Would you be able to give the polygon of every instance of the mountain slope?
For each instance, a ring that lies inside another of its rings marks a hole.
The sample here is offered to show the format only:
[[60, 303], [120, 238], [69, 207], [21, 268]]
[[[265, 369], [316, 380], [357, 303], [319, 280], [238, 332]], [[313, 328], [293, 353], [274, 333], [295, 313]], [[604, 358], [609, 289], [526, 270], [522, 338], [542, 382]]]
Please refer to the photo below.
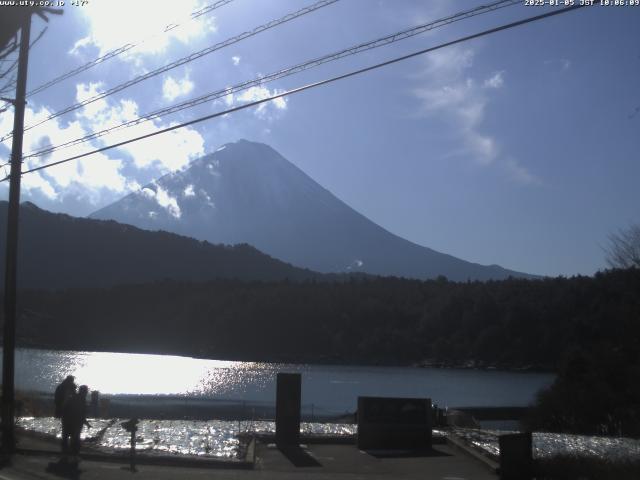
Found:
[[[127, 283], [142, 283], [169, 279], [191, 281], [202, 281], [223, 278], [270, 281], [286, 279], [297, 280], [322, 277], [317, 273], [297, 268], [263, 254], [249, 245], [224, 246], [214, 245], [166, 232], [151, 232], [111, 221], [77, 218], [62, 214], [55, 214], [41, 209], [28, 201], [21, 205], [19, 238], [18, 281], [20, 287], [53, 289], [75, 287], [101, 287]], [[4, 256], [6, 237], [7, 202], [0, 202], [0, 268], [4, 271]]]
[[452, 280], [478, 279], [482, 280], [529, 276], [494, 265], [485, 266], [465, 261], [410, 242], [387, 231], [348, 206], [267, 145], [240, 140], [195, 161], [186, 170], [169, 174], [91, 215], [92, 218], [110, 219], [152, 230], [165, 230], [216, 243], [248, 243], [276, 258], [321, 272], [340, 272], [358, 270], [373, 274], [402, 276], [425, 279], [443, 275]]

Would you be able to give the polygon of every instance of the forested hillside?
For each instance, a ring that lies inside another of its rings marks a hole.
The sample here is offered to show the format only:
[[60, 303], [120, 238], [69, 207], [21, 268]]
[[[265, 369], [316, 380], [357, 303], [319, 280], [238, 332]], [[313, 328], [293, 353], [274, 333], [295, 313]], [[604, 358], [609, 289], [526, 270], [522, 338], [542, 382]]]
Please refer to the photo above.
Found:
[[424, 362], [486, 366], [556, 369], [568, 352], [578, 349], [593, 354], [599, 350], [640, 351], [640, 269], [604, 272], [595, 276], [538, 280], [509, 279], [504, 281], [455, 283], [444, 280], [420, 281], [391, 278], [352, 279], [346, 282], [286, 282], [269, 283], [220, 280], [207, 283], [164, 282], [106, 289], [76, 289], [57, 292], [24, 292], [21, 296], [20, 338], [23, 343], [68, 348], [177, 353], [215, 358], [410, 365]]
[[[152, 282], [167, 278], [188, 281], [204, 281], [220, 278], [271, 281], [290, 279], [299, 280], [322, 277], [318, 273], [296, 267], [271, 257], [246, 244], [230, 245], [217, 245], [162, 231], [148, 231], [110, 221], [87, 219], [49, 212], [29, 202], [21, 204], [20, 219], [18, 273], [18, 287], [29, 288], [55, 289], [85, 286], [108, 287], [113, 285]], [[0, 202], [0, 252], [5, 251], [7, 202]], [[0, 255], [0, 271], [4, 271], [4, 255]], [[5, 281], [2, 275], [0, 285]]]

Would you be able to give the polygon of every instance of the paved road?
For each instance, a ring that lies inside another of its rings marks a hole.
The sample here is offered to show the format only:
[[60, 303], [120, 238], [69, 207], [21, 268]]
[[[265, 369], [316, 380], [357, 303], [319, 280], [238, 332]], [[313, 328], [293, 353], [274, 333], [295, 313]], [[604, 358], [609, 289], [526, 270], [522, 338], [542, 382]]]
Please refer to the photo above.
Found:
[[256, 452], [257, 456], [255, 470], [211, 469], [145, 465], [138, 467], [137, 473], [133, 473], [124, 464], [84, 460], [80, 462], [78, 471], [65, 471], [57, 467], [59, 459], [56, 455], [14, 455], [11, 465], [0, 470], [0, 480], [58, 479], [63, 478], [90, 480], [97, 479], [106, 480], [128, 478], [139, 480], [198, 479], [213, 478], [225, 480], [241, 480], [302, 479], [317, 480], [332, 479], [355, 480], [401, 479], [442, 480], [494, 480], [498, 477], [493, 474], [480, 462], [446, 445], [436, 445], [432, 454], [418, 457], [384, 458], [376, 457], [360, 451], [354, 445], [311, 445], [308, 450], [284, 454], [273, 446], [259, 444]]

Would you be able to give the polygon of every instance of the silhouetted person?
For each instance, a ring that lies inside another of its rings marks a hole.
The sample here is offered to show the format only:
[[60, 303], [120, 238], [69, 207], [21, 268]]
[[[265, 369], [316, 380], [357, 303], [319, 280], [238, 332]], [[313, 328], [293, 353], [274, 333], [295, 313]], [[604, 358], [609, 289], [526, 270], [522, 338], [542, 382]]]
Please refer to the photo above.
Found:
[[79, 452], [80, 446], [80, 434], [84, 425], [91, 426], [88, 422], [86, 418], [87, 407], [86, 400], [88, 392], [88, 386], [82, 385], [79, 389], [78, 393], [72, 396], [64, 403], [62, 411], [62, 449], [63, 453], [70, 453], [76, 456]]
[[66, 401], [74, 395], [76, 394], [76, 386], [74, 382], [75, 376], [69, 375], [58, 385], [56, 389], [54, 394], [55, 410], [55, 418], [61, 418], [62, 416], [63, 407]]

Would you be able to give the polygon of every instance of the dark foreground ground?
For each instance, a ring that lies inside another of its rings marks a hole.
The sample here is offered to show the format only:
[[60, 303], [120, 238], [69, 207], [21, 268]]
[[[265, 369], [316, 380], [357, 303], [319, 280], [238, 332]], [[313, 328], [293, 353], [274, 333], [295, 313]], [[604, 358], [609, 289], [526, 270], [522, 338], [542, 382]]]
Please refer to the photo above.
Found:
[[449, 444], [435, 445], [432, 451], [416, 456], [374, 455], [357, 450], [356, 445], [314, 444], [300, 450], [283, 452], [267, 441], [256, 442], [255, 457], [251, 456], [251, 467], [243, 468], [207, 467], [186, 461], [182, 465], [166, 466], [155, 464], [138, 465], [134, 474], [127, 463], [92, 457], [89, 452], [81, 460], [77, 470], [61, 468], [57, 443], [26, 436], [19, 440], [23, 452], [12, 456], [10, 463], [0, 470], [0, 480], [55, 479], [65, 478], [76, 479], [118, 479], [122, 478], [149, 479], [198, 479], [202, 478], [231, 479], [362, 479], [481, 480], [498, 478], [488, 466], [463, 451]]

